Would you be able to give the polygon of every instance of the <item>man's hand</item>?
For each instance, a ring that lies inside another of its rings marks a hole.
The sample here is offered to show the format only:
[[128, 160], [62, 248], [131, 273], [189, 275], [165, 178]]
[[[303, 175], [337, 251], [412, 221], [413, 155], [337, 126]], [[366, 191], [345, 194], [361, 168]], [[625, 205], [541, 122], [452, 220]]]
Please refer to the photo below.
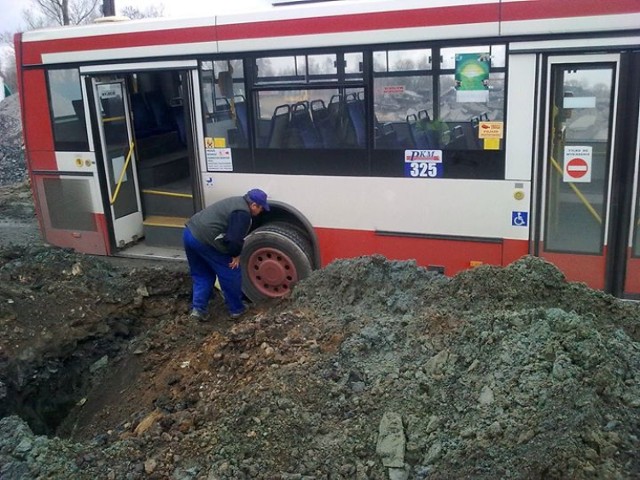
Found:
[[232, 261], [228, 264], [231, 269], [235, 269], [239, 267], [240, 265], [240, 257], [238, 256], [234, 257], [232, 257]]

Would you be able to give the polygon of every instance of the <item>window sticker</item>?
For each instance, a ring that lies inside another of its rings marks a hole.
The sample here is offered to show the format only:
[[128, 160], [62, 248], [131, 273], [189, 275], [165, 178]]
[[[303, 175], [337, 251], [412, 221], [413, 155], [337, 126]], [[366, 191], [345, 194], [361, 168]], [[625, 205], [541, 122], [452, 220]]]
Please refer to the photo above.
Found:
[[592, 170], [593, 147], [589, 146], [564, 146], [563, 182], [580, 183], [590, 183]]
[[502, 139], [504, 135], [504, 122], [498, 121], [480, 121], [478, 129], [478, 137], [481, 139]]
[[457, 102], [484, 102], [488, 101], [489, 87], [490, 53], [466, 53], [464, 54], [456, 54], [455, 59], [455, 74]]
[[443, 178], [442, 150], [405, 150], [405, 165], [404, 172], [406, 177], [419, 178]]
[[483, 141], [483, 146], [484, 150], [500, 150], [500, 139], [498, 138], [485, 138]]
[[524, 211], [511, 211], [511, 225], [517, 227], [527, 227], [529, 223], [528, 220], [528, 212]]
[[117, 184], [120, 180], [120, 176], [122, 175], [122, 183], [128, 182], [128, 179], [126, 171], [123, 172], [125, 164], [125, 156], [119, 156], [112, 159], [112, 165], [114, 182]]
[[206, 153], [207, 171], [233, 171], [231, 148], [206, 148]]

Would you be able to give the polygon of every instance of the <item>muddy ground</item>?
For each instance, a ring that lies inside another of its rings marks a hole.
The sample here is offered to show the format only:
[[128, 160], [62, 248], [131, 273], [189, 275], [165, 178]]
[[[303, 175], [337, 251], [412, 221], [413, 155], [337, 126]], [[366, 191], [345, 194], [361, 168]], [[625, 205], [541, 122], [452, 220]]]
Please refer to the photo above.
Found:
[[[337, 261], [299, 284], [289, 299], [255, 307], [236, 323], [225, 317], [220, 299], [212, 301], [213, 322], [198, 324], [187, 317], [191, 283], [184, 267], [92, 257], [42, 245], [25, 184], [0, 188], [0, 418], [0, 479], [19, 479], [298, 479], [627, 479], [640, 478], [640, 307], [566, 281], [554, 266], [528, 256], [505, 268], [482, 266], [448, 278], [407, 263], [371, 257]], [[19, 227], [20, 234], [11, 235], [12, 222]]]

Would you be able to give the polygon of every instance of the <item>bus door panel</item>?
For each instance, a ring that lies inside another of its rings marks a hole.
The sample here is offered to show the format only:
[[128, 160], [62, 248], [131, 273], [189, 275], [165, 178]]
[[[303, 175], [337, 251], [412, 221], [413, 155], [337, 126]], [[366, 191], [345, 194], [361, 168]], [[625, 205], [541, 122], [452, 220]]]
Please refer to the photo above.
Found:
[[[634, 142], [630, 144], [636, 147], [629, 149], [633, 156], [633, 173], [632, 177], [634, 180], [631, 190], [632, 193], [631, 210], [629, 218], [629, 235], [625, 239], [627, 245], [625, 259], [623, 296], [636, 299], [640, 299], [640, 99], [636, 98], [635, 106], [637, 107], [636, 114], [637, 121], [635, 125], [635, 135]], [[640, 56], [636, 56], [636, 61], [635, 70], [640, 72]], [[628, 134], [633, 135], [633, 128]], [[639, 97], [640, 92], [637, 92]]]
[[118, 249], [143, 237], [143, 219], [137, 173], [136, 159], [132, 133], [130, 109], [127, 100], [126, 88], [124, 80], [107, 80], [93, 79], [94, 96], [97, 115], [104, 171], [106, 178], [109, 208], [113, 226], [113, 233]]
[[613, 163], [625, 160], [614, 155], [616, 143], [624, 141], [625, 127], [616, 121], [617, 110], [627, 99], [619, 87], [620, 77], [620, 54], [548, 57], [546, 65], [545, 137], [542, 156], [543, 160], [541, 224], [538, 241], [538, 253], [559, 267], [570, 281], [584, 282], [591, 287], [614, 293], [621, 288], [616, 282], [617, 271], [625, 268], [624, 258], [628, 253], [618, 247], [617, 237], [629, 238], [628, 223], [621, 220], [616, 201], [620, 189], [626, 180], [619, 165]]

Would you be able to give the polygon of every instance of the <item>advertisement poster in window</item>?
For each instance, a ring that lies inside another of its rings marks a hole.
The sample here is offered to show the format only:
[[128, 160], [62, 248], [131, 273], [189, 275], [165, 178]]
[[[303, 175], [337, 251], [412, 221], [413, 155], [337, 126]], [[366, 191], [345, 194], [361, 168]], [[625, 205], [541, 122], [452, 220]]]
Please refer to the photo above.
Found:
[[489, 90], [488, 84], [490, 68], [490, 55], [487, 53], [474, 53], [470, 54], [463, 53], [455, 55], [455, 75], [457, 99], [458, 102], [487, 102]]

